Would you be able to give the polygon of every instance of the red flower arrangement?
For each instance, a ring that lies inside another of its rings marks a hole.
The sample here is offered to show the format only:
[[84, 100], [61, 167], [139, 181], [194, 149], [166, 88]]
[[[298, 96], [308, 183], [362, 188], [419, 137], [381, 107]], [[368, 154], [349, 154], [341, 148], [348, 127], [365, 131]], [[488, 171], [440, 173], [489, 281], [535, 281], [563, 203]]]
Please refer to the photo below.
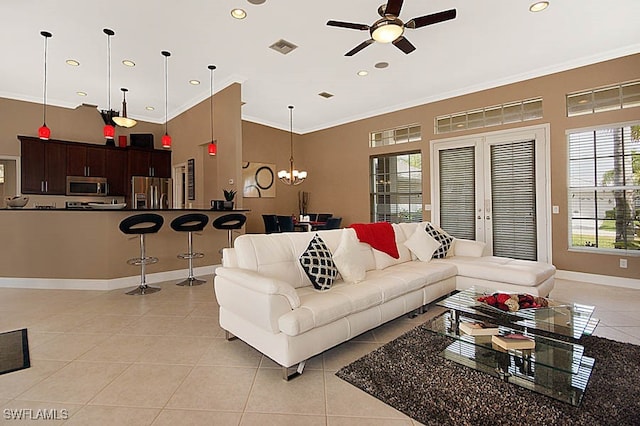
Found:
[[477, 300], [504, 311], [516, 312], [520, 309], [528, 309], [546, 307], [548, 306], [548, 302], [546, 298], [525, 294], [494, 293], [491, 295], [486, 295], [478, 297]]

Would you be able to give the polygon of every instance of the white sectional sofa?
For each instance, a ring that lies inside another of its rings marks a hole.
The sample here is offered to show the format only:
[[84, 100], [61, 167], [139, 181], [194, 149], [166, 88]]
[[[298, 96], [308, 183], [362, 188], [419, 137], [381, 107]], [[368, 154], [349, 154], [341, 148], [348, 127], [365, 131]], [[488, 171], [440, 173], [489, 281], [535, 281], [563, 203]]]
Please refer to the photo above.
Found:
[[[395, 318], [422, 308], [437, 299], [454, 291], [475, 285], [500, 290], [546, 296], [553, 288], [555, 269], [552, 265], [483, 255], [484, 243], [455, 239], [446, 258], [421, 261], [404, 244], [417, 230], [424, 232], [424, 224], [393, 224], [399, 259], [394, 258], [357, 240], [355, 231], [349, 228], [314, 232], [298, 232], [275, 234], [246, 234], [236, 238], [234, 248], [224, 250], [222, 267], [217, 268], [214, 283], [216, 296], [220, 306], [219, 325], [229, 334], [242, 340], [284, 367], [284, 378], [288, 380], [290, 368], [298, 365], [294, 375], [302, 372], [305, 360]], [[299, 260], [316, 233], [331, 251], [346, 279], [339, 275], [329, 290], [319, 291], [313, 287]], [[352, 279], [359, 274], [361, 279]]]

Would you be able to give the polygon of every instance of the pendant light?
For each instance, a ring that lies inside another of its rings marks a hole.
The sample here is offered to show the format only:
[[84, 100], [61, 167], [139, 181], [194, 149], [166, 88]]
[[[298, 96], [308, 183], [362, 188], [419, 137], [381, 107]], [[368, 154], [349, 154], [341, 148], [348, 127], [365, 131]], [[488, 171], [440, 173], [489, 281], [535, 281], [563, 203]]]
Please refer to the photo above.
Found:
[[292, 117], [292, 111], [294, 107], [293, 105], [288, 106], [290, 113], [290, 154], [291, 152], [290, 161], [290, 165], [289, 170], [282, 170], [278, 172], [278, 177], [281, 182], [288, 185], [299, 185], [306, 179], [307, 175], [307, 171], [299, 171], [295, 169], [293, 151], [293, 140]]
[[115, 136], [115, 128], [113, 124], [113, 120], [114, 112], [111, 108], [111, 42], [110, 38], [115, 34], [113, 30], [106, 28], [102, 30], [107, 36], [108, 58], [108, 111], [102, 111], [102, 115], [105, 125], [103, 128], [103, 134], [106, 140], [106, 145], [114, 145], [113, 140]]
[[208, 154], [211, 156], [216, 156], [217, 152], [217, 140], [214, 139], [214, 92], [213, 88], [214, 76], [215, 65], [209, 65], [208, 68], [210, 71], [210, 114], [211, 136], [211, 140], [208, 146]]
[[53, 35], [49, 32], [45, 31], [41, 31], [40, 33], [44, 38], [44, 78], [43, 101], [43, 124], [38, 130], [38, 135], [40, 139], [45, 140], [49, 140], [51, 131], [46, 125], [46, 110], [47, 80], [47, 62], [48, 40]]
[[170, 149], [172, 141], [170, 136], [168, 135], [167, 126], [168, 97], [168, 57], [171, 56], [171, 53], [167, 51], [162, 51], [161, 53], [165, 58], [165, 64], [164, 68], [165, 72], [164, 80], [165, 90], [165, 133], [162, 137], [162, 148]]
[[122, 111], [122, 115], [120, 116], [113, 117], [113, 121], [120, 127], [130, 128], [136, 125], [137, 121], [133, 119], [127, 117], [126, 93], [129, 90], [126, 88], [120, 88], [123, 93]]

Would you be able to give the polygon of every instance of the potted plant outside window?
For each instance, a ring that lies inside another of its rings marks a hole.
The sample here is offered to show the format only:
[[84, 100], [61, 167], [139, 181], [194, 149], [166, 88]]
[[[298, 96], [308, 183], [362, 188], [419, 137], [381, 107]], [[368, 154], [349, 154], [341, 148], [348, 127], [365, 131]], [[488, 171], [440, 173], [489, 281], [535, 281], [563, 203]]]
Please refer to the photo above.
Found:
[[226, 190], [223, 190], [225, 200], [223, 204], [223, 208], [226, 210], [233, 210], [234, 206], [234, 199], [237, 191], [232, 189], [228, 190], [224, 189]]

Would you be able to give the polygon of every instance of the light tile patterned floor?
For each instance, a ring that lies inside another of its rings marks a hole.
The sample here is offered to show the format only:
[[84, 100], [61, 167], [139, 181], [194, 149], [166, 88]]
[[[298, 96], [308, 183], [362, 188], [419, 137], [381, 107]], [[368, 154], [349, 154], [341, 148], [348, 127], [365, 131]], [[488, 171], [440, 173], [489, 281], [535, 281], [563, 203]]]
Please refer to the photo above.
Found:
[[[302, 376], [288, 383], [281, 380], [281, 371], [277, 365], [241, 341], [226, 341], [217, 321], [218, 309], [210, 276], [207, 284], [190, 288], [163, 282], [161, 292], [141, 297], [127, 296], [123, 290], [97, 291], [0, 289], [0, 332], [28, 327], [32, 368], [0, 376], [0, 424], [24, 424], [32, 421], [6, 420], [5, 409], [57, 409], [61, 417], [63, 408], [68, 414], [68, 420], [40, 420], [36, 424], [95, 425], [357, 425], [412, 425], [416, 422], [336, 377], [336, 370], [398, 336], [440, 312], [437, 307], [413, 319], [402, 317], [311, 359]], [[596, 305], [596, 316], [602, 320], [595, 334], [640, 345], [640, 291], [558, 280], [551, 296], [557, 299]]]

